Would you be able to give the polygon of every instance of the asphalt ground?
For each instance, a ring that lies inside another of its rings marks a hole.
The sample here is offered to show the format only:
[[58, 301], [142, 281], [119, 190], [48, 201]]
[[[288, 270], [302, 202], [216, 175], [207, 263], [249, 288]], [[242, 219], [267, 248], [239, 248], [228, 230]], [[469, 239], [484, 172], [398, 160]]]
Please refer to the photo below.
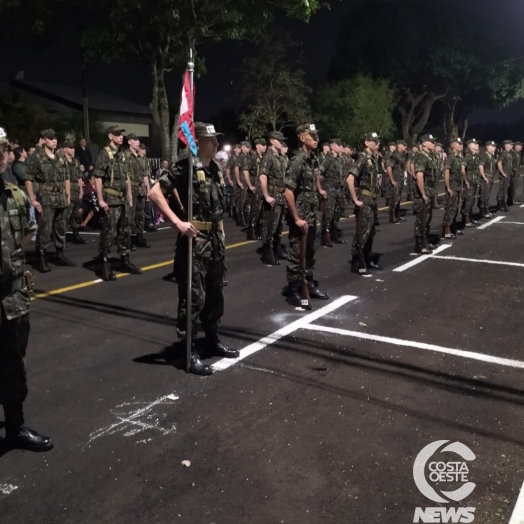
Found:
[[[89, 234], [87, 246], [69, 246], [66, 254], [80, 264], [78, 268], [55, 268], [47, 275], [36, 274], [37, 289], [32, 306], [32, 330], [27, 361], [31, 386], [25, 414], [30, 426], [53, 437], [56, 449], [44, 455], [12, 450], [0, 457], [0, 523], [140, 523], [229, 524], [414, 522], [415, 507], [448, 507], [431, 501], [418, 491], [413, 478], [414, 457], [428, 444], [440, 440], [465, 443], [477, 458], [468, 464], [475, 490], [465, 501], [451, 505], [475, 507], [475, 521], [484, 524], [510, 522], [524, 479], [522, 418], [524, 414], [522, 293], [524, 208], [514, 207], [483, 229], [473, 229], [433, 257], [413, 257], [413, 218], [410, 204], [404, 206], [408, 223], [388, 225], [386, 212], [381, 212], [382, 232], [376, 236], [374, 249], [384, 269], [365, 279], [349, 272], [350, 244], [329, 249], [318, 247], [316, 276], [331, 301], [315, 302], [313, 312], [298, 311], [286, 304], [280, 292], [285, 283], [285, 266], [263, 267], [255, 253], [257, 243], [244, 243], [244, 236], [228, 219], [226, 223], [228, 282], [221, 339], [243, 352], [240, 361], [211, 361], [218, 370], [207, 379], [185, 374], [176, 350], [165, 350], [175, 339], [177, 287], [169, 278], [175, 233], [170, 228], [147, 236], [153, 248], [132, 253], [132, 261], [148, 269], [140, 276], [126, 275], [112, 283], [99, 283], [92, 260], [96, 253], [98, 236]], [[344, 238], [351, 239], [355, 220], [341, 222]], [[434, 212], [433, 231], [439, 231], [443, 211]], [[520, 524], [524, 514], [518, 506], [511, 524]]]

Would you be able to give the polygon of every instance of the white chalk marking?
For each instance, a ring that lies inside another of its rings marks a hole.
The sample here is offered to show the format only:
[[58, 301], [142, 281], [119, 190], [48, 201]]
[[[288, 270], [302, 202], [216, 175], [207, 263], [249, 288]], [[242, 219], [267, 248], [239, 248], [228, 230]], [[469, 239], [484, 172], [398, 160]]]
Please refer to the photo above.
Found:
[[393, 270], [395, 272], [402, 272], [415, 266], [433, 257], [437, 254], [452, 246], [450, 244], [444, 244], [439, 246], [434, 250], [432, 254], [424, 255], [420, 255], [415, 259]]
[[483, 263], [499, 265], [504, 265], [518, 267], [524, 267], [523, 263], [508, 262], [502, 261], [487, 260], [475, 259], [451, 256], [435, 256], [434, 258], [442, 260], [461, 261], [468, 262]]
[[517, 502], [509, 522], [509, 524], [524, 524], [524, 483], [521, 488]]
[[132, 405], [143, 404], [143, 402], [123, 403], [110, 412], [120, 421], [100, 429], [90, 434], [89, 440], [84, 445], [84, 447], [101, 437], [107, 435], [111, 435], [122, 431], [126, 437], [133, 436], [147, 430], [155, 430], [165, 435], [176, 432], [176, 425], [166, 428], [161, 426], [161, 420], [150, 412], [158, 405], [170, 405], [180, 398], [173, 394], [169, 394], [162, 397], [136, 411], [126, 412], [121, 409]]
[[342, 296], [331, 303], [293, 322], [256, 342], [253, 343], [240, 350], [240, 356], [236, 359], [222, 359], [211, 366], [216, 371], [224, 370], [270, 345], [298, 330], [332, 312], [351, 301], [356, 299], [356, 296]]
[[0, 484], [0, 494], [7, 496], [11, 494], [14, 491], [18, 489], [18, 487], [10, 484]]
[[498, 365], [515, 368], [524, 369], [524, 362], [515, 360], [502, 358], [484, 354], [450, 348], [441, 347], [436, 345], [376, 335], [360, 332], [309, 324], [302, 329], [304, 329], [330, 333], [335, 334], [390, 344], [427, 350], [485, 362]]
[[477, 229], [480, 230], [485, 229], [490, 226], [504, 219], [506, 217], [502, 216], [499, 216], [478, 227]]

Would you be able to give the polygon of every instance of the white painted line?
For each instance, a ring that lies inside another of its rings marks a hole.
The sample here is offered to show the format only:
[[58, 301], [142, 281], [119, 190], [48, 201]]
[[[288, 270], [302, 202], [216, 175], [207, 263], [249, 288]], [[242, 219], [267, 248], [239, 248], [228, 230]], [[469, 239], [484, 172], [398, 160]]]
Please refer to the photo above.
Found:
[[335, 334], [386, 343], [401, 346], [410, 347], [438, 352], [485, 362], [515, 368], [524, 369], [524, 362], [515, 360], [502, 358], [473, 352], [437, 346], [436, 345], [388, 337], [360, 332], [328, 327], [319, 325], [309, 324], [302, 329], [304, 329], [330, 333]]
[[483, 263], [499, 265], [504, 265], [516, 267], [524, 267], [523, 263], [506, 262], [502, 261], [485, 260], [465, 258], [461, 257], [449, 256], [435, 256], [434, 258], [442, 260], [461, 261], [470, 262]]
[[251, 344], [240, 350], [240, 356], [236, 359], [222, 359], [211, 366], [213, 370], [218, 371], [224, 370], [230, 367], [244, 359], [285, 337], [297, 330], [305, 327], [312, 322], [319, 319], [341, 307], [351, 301], [356, 299], [356, 296], [342, 296], [331, 303], [297, 320], [252, 344]]
[[521, 488], [517, 502], [509, 522], [509, 524], [524, 524], [524, 483]]
[[519, 208], [524, 208], [524, 204], [519, 206], [521, 207]]
[[402, 272], [415, 266], [433, 257], [437, 254], [452, 246], [450, 244], [444, 244], [439, 246], [434, 250], [432, 254], [424, 255], [420, 255], [415, 259], [393, 270], [395, 272]]
[[524, 222], [515, 222], [509, 221], [505, 221], [501, 224], [511, 224], [520, 225], [524, 225]]
[[503, 216], [499, 216], [482, 225], [476, 228], [479, 230], [485, 229], [493, 224], [502, 220], [506, 217]]
[[5, 496], [9, 495], [14, 491], [18, 489], [18, 487], [11, 484], [0, 484], [0, 494]]
[[157, 228], [157, 231], [165, 230], [169, 229], [173, 229], [172, 227], [168, 226], [166, 227], [161, 227]]

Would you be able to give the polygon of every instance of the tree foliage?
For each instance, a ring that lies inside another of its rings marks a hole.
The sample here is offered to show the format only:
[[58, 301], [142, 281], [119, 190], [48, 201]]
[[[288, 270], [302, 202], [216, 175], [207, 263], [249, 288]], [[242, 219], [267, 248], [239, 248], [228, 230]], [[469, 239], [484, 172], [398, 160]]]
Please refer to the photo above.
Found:
[[316, 94], [315, 119], [324, 136], [337, 137], [354, 144], [358, 142], [366, 132], [376, 132], [384, 137], [391, 136], [395, 130], [393, 116], [396, 100], [396, 91], [388, 81], [381, 79], [375, 80], [367, 75], [360, 74], [352, 78], [330, 82], [321, 87]]

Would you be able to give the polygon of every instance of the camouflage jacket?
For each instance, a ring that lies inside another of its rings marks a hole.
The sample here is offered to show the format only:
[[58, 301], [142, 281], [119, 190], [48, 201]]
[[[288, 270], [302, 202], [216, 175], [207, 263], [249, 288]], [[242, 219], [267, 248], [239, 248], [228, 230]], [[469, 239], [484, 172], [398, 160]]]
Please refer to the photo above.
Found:
[[268, 180], [267, 185], [270, 196], [274, 197], [276, 193], [283, 193], [285, 188], [285, 181], [286, 170], [284, 157], [278, 153], [276, 153], [270, 148], [268, 148], [261, 161], [259, 171], [259, 175], [266, 175]]
[[517, 173], [519, 171], [521, 163], [521, 153], [513, 149], [511, 152], [513, 161], [512, 164], [513, 173]]
[[486, 176], [489, 180], [493, 180], [494, 177], [497, 172], [497, 162], [494, 156], [487, 151], [484, 151], [480, 157], [480, 161], [479, 165], [484, 167], [484, 172]]
[[244, 169], [247, 169], [248, 159], [248, 155], [242, 152], [235, 158], [235, 160], [233, 165], [233, 169], [231, 175], [234, 184], [236, 183], [236, 179], [235, 174], [236, 169], [238, 166], [240, 182], [244, 183], [243, 173]]
[[126, 158], [128, 166], [128, 172], [133, 196], [147, 196], [147, 189], [144, 181], [144, 177], [147, 176], [145, 158], [143, 158], [129, 150], [126, 154]]
[[297, 208], [300, 218], [305, 218], [306, 214], [317, 209], [318, 205], [316, 180], [317, 174], [319, 168], [317, 159], [313, 153], [309, 154], [303, 149], [299, 149], [292, 157], [286, 172], [285, 179], [285, 187], [294, 193]]
[[65, 183], [69, 178], [69, 172], [64, 158], [58, 155], [53, 158], [47, 155], [44, 149], [34, 153], [28, 166], [27, 179], [38, 183], [38, 189], [36, 192], [36, 198], [41, 205], [57, 208], [67, 207], [67, 196], [65, 190]]
[[511, 151], [507, 151], [503, 150], [500, 155], [497, 162], [501, 162], [504, 172], [508, 176], [512, 174], [513, 164], [513, 156]]
[[328, 188], [338, 189], [341, 187], [342, 175], [342, 168], [341, 159], [331, 153], [326, 155], [324, 162], [320, 165], [320, 172], [322, 173], [325, 187]]
[[349, 169], [349, 174], [354, 176], [358, 180], [358, 184], [360, 193], [361, 195], [363, 191], [367, 191], [376, 196], [370, 198], [376, 198], [378, 190], [378, 175], [379, 171], [378, 160], [376, 156], [369, 155], [366, 151], [360, 153], [354, 165]]
[[249, 171], [251, 184], [256, 187], [256, 192], [259, 196], [261, 195], [260, 188], [260, 183], [259, 179], [260, 167], [263, 156], [256, 151], [253, 155], [250, 156], [248, 168]]
[[[193, 158], [193, 219], [199, 221], [216, 223], [221, 222], [226, 205], [225, 194], [225, 182], [219, 164], [212, 159], [208, 167], [204, 166], [198, 156]], [[158, 180], [162, 187], [168, 194], [172, 194], [176, 188], [185, 211], [184, 220], [188, 220], [188, 191], [189, 169], [188, 158], [178, 161], [171, 171], [165, 171]]]
[[468, 152], [465, 157], [464, 162], [465, 167], [466, 171], [466, 177], [469, 183], [478, 184], [480, 179], [480, 170], [479, 172], [480, 159], [479, 155], [475, 153]]
[[393, 172], [394, 178], [403, 177], [406, 169], [407, 157], [406, 153], [403, 153], [397, 150], [390, 155], [387, 161], [387, 167], [391, 167]]
[[463, 157], [461, 153], [456, 154], [452, 152], [448, 155], [444, 165], [444, 170], [449, 170], [450, 172], [449, 184], [452, 191], [461, 191], [463, 187], [463, 183], [462, 168], [464, 161]]
[[109, 205], [121, 205], [126, 203], [127, 199], [127, 181], [129, 180], [128, 167], [128, 163], [123, 152], [119, 151], [115, 151], [109, 146], [101, 150], [96, 161], [94, 171], [94, 176], [102, 180], [104, 189], [103, 194], [105, 202]]
[[80, 170], [80, 165], [77, 159], [73, 157], [70, 162], [64, 157], [66, 162], [66, 166], [68, 171], [68, 177], [70, 181], [70, 188], [71, 202], [80, 200], [80, 190], [79, 181], [82, 177], [82, 174]]
[[0, 182], [0, 236], [1, 244], [0, 267], [0, 301], [8, 321], [29, 313], [30, 305], [30, 296], [24, 281], [24, 255], [22, 247], [22, 240], [25, 235], [37, 229], [35, 223], [30, 221], [29, 215], [30, 203], [24, 192], [16, 186]]
[[438, 175], [438, 162], [436, 156], [429, 153], [421, 149], [415, 156], [413, 160], [415, 174], [422, 172], [424, 175], [424, 185], [427, 196], [430, 198], [437, 196], [436, 184]]

